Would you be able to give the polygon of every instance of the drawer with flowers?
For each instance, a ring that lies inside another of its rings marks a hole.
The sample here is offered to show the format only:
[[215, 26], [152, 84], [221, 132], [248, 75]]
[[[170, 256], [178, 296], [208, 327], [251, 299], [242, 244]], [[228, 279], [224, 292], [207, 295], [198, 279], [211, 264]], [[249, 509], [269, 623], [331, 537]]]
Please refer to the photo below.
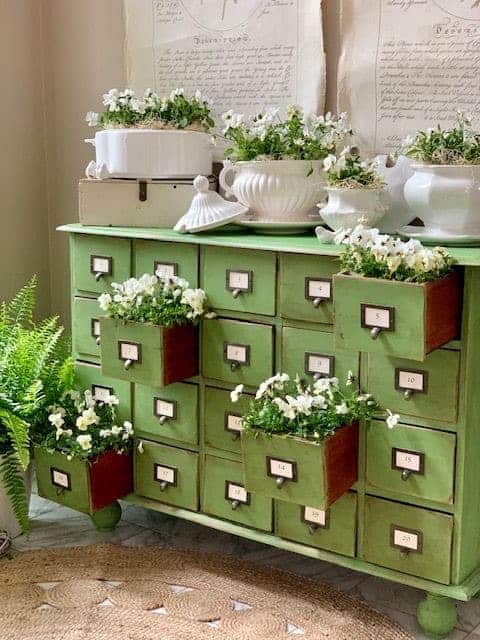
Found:
[[120, 420], [131, 420], [132, 416], [132, 386], [129, 382], [106, 376], [102, 373], [100, 365], [86, 362], [77, 361], [75, 365], [75, 385], [80, 391], [89, 389], [95, 399], [103, 402], [113, 396], [118, 400], [117, 412]]

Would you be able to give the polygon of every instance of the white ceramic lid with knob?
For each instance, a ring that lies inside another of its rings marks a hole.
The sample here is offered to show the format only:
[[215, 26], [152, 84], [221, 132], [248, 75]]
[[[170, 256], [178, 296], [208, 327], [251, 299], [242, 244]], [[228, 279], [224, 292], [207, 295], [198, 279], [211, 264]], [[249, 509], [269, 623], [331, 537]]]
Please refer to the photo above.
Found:
[[175, 231], [182, 233], [192, 233], [210, 230], [224, 225], [239, 218], [249, 211], [247, 207], [237, 202], [232, 202], [224, 199], [216, 192], [209, 189], [209, 181], [207, 177], [199, 175], [194, 180], [193, 184], [197, 192], [194, 197], [187, 213], [179, 219], [174, 228]]

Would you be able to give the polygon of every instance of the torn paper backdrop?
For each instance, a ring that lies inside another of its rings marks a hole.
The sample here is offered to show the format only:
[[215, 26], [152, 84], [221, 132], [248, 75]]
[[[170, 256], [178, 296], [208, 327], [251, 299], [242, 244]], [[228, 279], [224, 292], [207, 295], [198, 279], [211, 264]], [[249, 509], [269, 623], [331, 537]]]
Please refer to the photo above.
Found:
[[478, 124], [480, 116], [480, 0], [343, 0], [341, 20], [342, 52], [339, 64], [338, 93], [339, 109], [349, 111], [353, 126], [359, 137], [363, 150], [377, 152], [397, 150], [405, 136], [419, 129], [440, 124], [444, 126], [453, 124], [457, 108], [472, 116]]
[[308, 111], [323, 111], [325, 96], [325, 64], [323, 48], [321, 17], [321, 0], [124, 0], [127, 38], [127, 84], [139, 91], [151, 86], [161, 95], [169, 94], [173, 87], [184, 87], [187, 94], [199, 89], [213, 104], [217, 115], [231, 108], [246, 114], [256, 113], [267, 106], [301, 105]]

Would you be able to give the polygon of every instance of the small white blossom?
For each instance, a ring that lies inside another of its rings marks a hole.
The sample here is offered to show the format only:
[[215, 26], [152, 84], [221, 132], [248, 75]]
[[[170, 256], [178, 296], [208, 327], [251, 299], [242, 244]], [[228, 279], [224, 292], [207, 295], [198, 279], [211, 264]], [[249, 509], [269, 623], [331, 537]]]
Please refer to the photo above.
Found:
[[85, 121], [87, 122], [89, 127], [94, 127], [98, 126], [100, 117], [99, 113], [97, 113], [93, 111], [88, 111], [85, 117]]
[[80, 435], [76, 437], [76, 440], [83, 450], [87, 451], [91, 449], [92, 447], [92, 436], [88, 434], [86, 435]]
[[398, 423], [401, 417], [397, 414], [392, 413], [390, 410], [387, 410], [387, 414], [386, 423], [389, 429], [393, 429]]
[[230, 394], [231, 402], [236, 403], [234, 402], [238, 402], [239, 398], [239, 397], [243, 392], [244, 388], [244, 384], [240, 384], [236, 386], [234, 390], [232, 390]]

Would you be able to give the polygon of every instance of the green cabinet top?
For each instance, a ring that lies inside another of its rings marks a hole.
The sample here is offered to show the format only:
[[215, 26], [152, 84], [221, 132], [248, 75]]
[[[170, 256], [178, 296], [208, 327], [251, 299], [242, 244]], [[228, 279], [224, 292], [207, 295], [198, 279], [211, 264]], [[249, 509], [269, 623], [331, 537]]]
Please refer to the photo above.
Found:
[[[337, 245], [322, 243], [312, 234], [288, 236], [284, 235], [266, 235], [244, 232], [224, 232], [193, 234], [180, 234], [169, 228], [144, 228], [84, 226], [78, 223], [59, 226], [58, 230], [73, 233], [165, 241], [182, 243], [242, 248], [293, 253], [339, 256], [343, 249]], [[480, 266], [480, 248], [468, 248], [448, 247], [449, 253], [457, 260], [459, 265], [472, 266]]]

